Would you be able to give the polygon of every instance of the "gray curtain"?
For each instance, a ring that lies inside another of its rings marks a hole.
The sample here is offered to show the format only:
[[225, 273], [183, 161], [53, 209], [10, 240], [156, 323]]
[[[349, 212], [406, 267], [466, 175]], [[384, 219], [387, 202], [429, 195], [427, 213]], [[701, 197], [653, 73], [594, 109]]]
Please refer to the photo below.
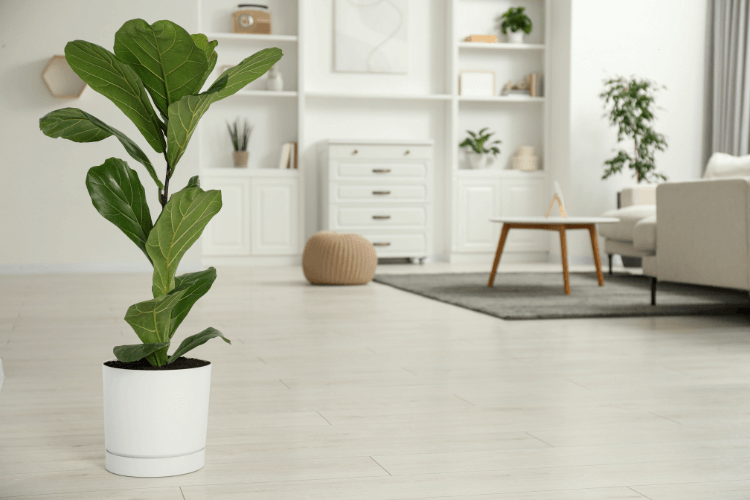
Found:
[[750, 27], [750, 0], [710, 0], [708, 7], [707, 54], [707, 76], [706, 80], [707, 100], [708, 156], [713, 152], [722, 152], [734, 155], [750, 155], [750, 48], [748, 44]]

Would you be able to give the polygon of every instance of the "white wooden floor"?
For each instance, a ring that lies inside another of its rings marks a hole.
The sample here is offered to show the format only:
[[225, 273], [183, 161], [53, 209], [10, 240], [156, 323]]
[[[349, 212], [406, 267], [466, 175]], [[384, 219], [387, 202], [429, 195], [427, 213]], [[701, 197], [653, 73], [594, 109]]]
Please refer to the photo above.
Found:
[[[198, 304], [175, 338], [180, 338], [212, 325], [234, 340], [232, 346], [214, 340], [195, 352], [214, 363], [206, 468], [190, 475], [160, 479], [138, 479], [114, 476], [104, 469], [100, 362], [110, 358], [112, 346], [138, 341], [122, 318], [128, 305], [150, 297], [150, 276], [140, 274], [0, 276], [0, 350], [7, 378], [0, 394], [0, 498], [148, 500], [246, 499], [273, 500], [307, 499], [640, 500], [750, 499], [750, 331], [747, 320], [734, 318], [668, 318], [506, 322], [376, 284], [348, 288], [308, 286], [297, 268], [221, 269], [213, 290]], [[400, 268], [400, 270], [457, 270], [447, 265]]]

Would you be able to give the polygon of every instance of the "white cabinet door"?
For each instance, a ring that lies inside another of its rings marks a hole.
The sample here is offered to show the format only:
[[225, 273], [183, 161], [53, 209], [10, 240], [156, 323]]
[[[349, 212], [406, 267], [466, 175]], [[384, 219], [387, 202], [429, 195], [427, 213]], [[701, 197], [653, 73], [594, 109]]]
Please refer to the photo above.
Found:
[[252, 255], [294, 255], [299, 254], [299, 179], [253, 178], [252, 183]]
[[202, 189], [217, 189], [222, 192], [222, 207], [220, 211], [209, 223], [204, 231], [202, 238], [202, 244], [203, 254], [207, 256], [250, 256], [250, 208], [249, 204], [250, 186], [250, 178], [207, 178], [203, 177], [201, 181]]
[[501, 215], [501, 186], [500, 179], [494, 178], [479, 178], [477, 179], [459, 179], [457, 196], [458, 210], [458, 218], [454, 229], [457, 236], [456, 251], [461, 252], [491, 252], [495, 250], [499, 238], [500, 224], [490, 222], [490, 218]]
[[[537, 216], [544, 215], [547, 207], [545, 203], [545, 187], [544, 178], [531, 178], [527, 179], [503, 179], [502, 210], [504, 216]], [[523, 230], [513, 229], [509, 234], [504, 251], [514, 252], [548, 251], [550, 232], [542, 230]]]

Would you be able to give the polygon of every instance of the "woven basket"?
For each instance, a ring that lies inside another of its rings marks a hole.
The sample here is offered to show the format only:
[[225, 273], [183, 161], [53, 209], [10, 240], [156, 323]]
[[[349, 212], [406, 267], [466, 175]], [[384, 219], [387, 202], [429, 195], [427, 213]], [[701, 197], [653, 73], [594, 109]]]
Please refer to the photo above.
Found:
[[330, 232], [321, 232], [311, 237], [304, 248], [302, 263], [304, 275], [310, 283], [318, 285], [361, 285], [369, 283], [373, 279], [377, 263], [377, 256], [373, 244], [362, 236], [354, 234], [342, 234]]

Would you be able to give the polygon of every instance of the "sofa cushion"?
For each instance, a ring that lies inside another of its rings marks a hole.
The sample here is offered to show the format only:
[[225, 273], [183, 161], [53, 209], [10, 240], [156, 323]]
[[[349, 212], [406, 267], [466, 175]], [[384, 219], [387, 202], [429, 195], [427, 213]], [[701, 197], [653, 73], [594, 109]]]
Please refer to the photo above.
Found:
[[609, 211], [603, 214], [603, 217], [611, 217], [620, 219], [620, 222], [611, 224], [599, 224], [599, 233], [603, 236], [610, 239], [622, 241], [633, 241], [635, 228], [636, 224], [641, 220], [656, 214], [656, 205], [634, 205], [627, 207]]
[[634, 246], [636, 249], [650, 252], [656, 252], [656, 216], [654, 215], [641, 220], [636, 225], [634, 231]]
[[727, 178], [746, 177], [750, 177], [750, 155], [736, 157], [736, 156], [718, 152], [713, 154], [709, 160], [704, 176], [705, 179]]

